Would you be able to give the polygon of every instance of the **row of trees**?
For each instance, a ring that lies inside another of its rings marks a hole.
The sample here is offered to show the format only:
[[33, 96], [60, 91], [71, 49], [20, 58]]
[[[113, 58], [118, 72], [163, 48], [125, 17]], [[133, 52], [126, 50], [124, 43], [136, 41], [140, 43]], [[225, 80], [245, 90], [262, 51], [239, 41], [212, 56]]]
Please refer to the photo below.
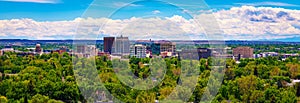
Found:
[[[26, 56], [22, 57], [12, 53], [7, 53], [0, 57], [0, 102], [14, 102], [25, 103], [29, 102], [36, 103], [41, 103], [80, 102], [110, 101], [135, 102], [155, 102], [155, 100], [167, 102], [182, 102], [186, 101], [193, 102], [208, 102], [213, 98], [212, 102], [293, 102], [297, 102], [300, 95], [300, 83], [292, 83], [292, 79], [300, 79], [300, 66], [299, 57], [291, 57], [283, 61], [276, 57], [272, 57], [256, 59], [243, 59], [238, 63], [231, 59], [218, 60], [211, 58], [198, 60], [181, 60], [177, 58], [157, 58], [153, 59], [145, 58], [142, 59], [133, 57], [128, 60], [110, 60], [106, 57], [78, 58], [72, 57], [65, 53], [61, 54], [54, 53], [50, 54], [44, 54], [40, 56]], [[216, 68], [214, 63], [225, 64]], [[220, 81], [223, 85], [218, 85]]]

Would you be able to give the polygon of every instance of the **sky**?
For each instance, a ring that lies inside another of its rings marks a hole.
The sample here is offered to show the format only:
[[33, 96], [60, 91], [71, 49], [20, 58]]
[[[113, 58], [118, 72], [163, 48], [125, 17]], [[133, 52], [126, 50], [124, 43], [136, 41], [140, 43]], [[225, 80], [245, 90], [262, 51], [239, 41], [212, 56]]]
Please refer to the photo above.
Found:
[[258, 0], [184, 0], [147, 0], [143, 1], [127, 0], [0, 0], [0, 39], [100, 39], [104, 36], [115, 36], [124, 35], [136, 39], [201, 39], [242, 40], [273, 40], [296, 41], [300, 41], [300, 2], [297, 0], [274, 0], [270, 1]]

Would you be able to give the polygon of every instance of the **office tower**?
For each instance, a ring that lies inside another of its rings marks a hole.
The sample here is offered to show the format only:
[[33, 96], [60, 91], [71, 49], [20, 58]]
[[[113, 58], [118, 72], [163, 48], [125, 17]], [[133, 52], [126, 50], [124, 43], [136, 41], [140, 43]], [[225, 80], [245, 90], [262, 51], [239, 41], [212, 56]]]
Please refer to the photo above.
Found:
[[147, 50], [147, 46], [140, 44], [134, 44], [136, 45], [132, 45], [130, 49], [130, 56], [133, 56], [137, 58], [145, 58], [147, 53], [146, 54]]
[[104, 37], [104, 52], [109, 52], [111, 55], [112, 51], [113, 43], [114, 43], [115, 37]]
[[170, 52], [175, 53], [176, 49], [176, 44], [169, 41], [161, 41], [160, 44], [160, 52]]
[[160, 54], [167, 54], [167, 56], [172, 56], [176, 54], [176, 44], [171, 42], [172, 41], [158, 41], [157, 43], [156, 41], [156, 46], [160, 46], [159, 47]]
[[121, 36], [122, 37], [116, 37], [114, 43], [113, 42], [112, 53], [114, 55], [129, 55], [130, 53], [130, 42], [128, 38], [129, 37], [125, 37]]
[[149, 50], [151, 50], [153, 54], [158, 55], [160, 54], [160, 44], [158, 43], [152, 43], [150, 46], [151, 49]]
[[238, 48], [234, 48], [233, 51], [233, 56], [243, 58], [253, 58], [253, 53], [254, 49], [249, 47], [236, 47]]

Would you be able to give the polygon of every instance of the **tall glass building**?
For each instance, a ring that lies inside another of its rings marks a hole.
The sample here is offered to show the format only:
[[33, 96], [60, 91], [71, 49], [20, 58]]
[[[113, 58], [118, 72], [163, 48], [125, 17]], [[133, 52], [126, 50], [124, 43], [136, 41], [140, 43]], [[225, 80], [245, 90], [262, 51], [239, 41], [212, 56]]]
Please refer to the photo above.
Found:
[[112, 55], [129, 55], [130, 53], [130, 42], [128, 38], [129, 37], [125, 37], [121, 36], [122, 37], [116, 37], [114, 42], [113, 44], [112, 51]]

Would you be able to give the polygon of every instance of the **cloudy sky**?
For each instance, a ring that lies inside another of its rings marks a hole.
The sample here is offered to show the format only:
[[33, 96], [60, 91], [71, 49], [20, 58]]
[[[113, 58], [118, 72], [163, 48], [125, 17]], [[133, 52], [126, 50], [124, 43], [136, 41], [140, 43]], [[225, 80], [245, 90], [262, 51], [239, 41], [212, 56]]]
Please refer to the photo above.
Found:
[[100, 39], [104, 36], [114, 36], [123, 35], [128, 36], [133, 39], [211, 39], [240, 40], [273, 40], [300, 41], [300, 2], [297, 0], [274, 0], [270, 1], [254, 0], [208, 0], [204, 1], [198, 0], [161, 0], [164, 2], [151, 0], [145, 1], [125, 0], [34, 0], [0, 0], [0, 38], [5, 39], [72, 39], [76, 38], [81, 39]]

